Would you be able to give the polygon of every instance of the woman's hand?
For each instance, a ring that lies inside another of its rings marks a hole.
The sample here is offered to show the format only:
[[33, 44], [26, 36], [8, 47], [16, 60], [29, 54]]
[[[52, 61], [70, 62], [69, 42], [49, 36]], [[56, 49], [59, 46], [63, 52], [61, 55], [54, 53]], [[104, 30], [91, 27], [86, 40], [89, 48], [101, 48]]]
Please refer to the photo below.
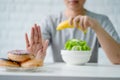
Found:
[[45, 56], [46, 56], [46, 52], [48, 45], [49, 41], [47, 40], [44, 41], [42, 38], [40, 27], [41, 26], [39, 26], [35, 24], [34, 27], [31, 28], [31, 33], [30, 40], [29, 40], [27, 32], [25, 35], [26, 44], [26, 48], [30, 53], [31, 51], [32, 55], [34, 55], [35, 58], [40, 60], [44, 60]]
[[95, 30], [97, 27], [97, 26], [101, 26], [100, 25], [96, 20], [92, 18], [87, 16], [83, 16], [79, 15], [79, 16], [74, 17], [76, 18], [71, 17], [69, 20], [69, 24], [72, 25], [73, 23], [74, 27], [78, 28], [78, 26], [81, 26], [82, 31], [84, 31], [89, 27], [90, 27]]
[[94, 19], [87, 16], [82, 16], [80, 15], [74, 18], [70, 18], [69, 22], [71, 26], [73, 23], [75, 27], [81, 26], [81, 28], [83, 31], [87, 29], [89, 27], [90, 27], [96, 32], [97, 36], [98, 39], [100, 44], [101, 44], [101, 46], [110, 60], [113, 64], [120, 64], [120, 44], [115, 41], [102, 27], [97, 21], [97, 20]]

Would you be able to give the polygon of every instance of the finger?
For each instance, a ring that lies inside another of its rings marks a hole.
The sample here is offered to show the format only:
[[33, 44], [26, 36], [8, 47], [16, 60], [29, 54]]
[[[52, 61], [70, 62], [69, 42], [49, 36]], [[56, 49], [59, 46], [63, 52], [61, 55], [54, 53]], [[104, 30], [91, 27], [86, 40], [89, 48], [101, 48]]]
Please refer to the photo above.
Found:
[[84, 18], [84, 25], [83, 23], [85, 30], [86, 30], [88, 26], [88, 19], [86, 15]]
[[25, 34], [25, 38], [26, 44], [26, 48], [30, 46], [28, 36], [26, 32]]
[[35, 24], [37, 32], [38, 32], [38, 26], [39, 25]]
[[39, 25], [37, 29], [38, 29], [38, 40], [41, 45], [42, 45], [42, 38], [41, 29]]
[[32, 46], [34, 43], [34, 28], [32, 26], [31, 33], [31, 41], [30, 42]]
[[43, 60], [44, 60], [44, 59], [46, 55], [46, 53], [43, 53], [42, 49], [40, 49], [37, 54], [36, 57], [36, 59]]
[[35, 43], [39, 43], [38, 40], [38, 35], [37, 24], [35, 24], [34, 27], [34, 32], [35, 36], [34, 34], [34, 39]]
[[43, 60], [44, 56], [43, 58], [42, 50], [41, 49], [37, 52], [36, 59], [41, 60]]
[[69, 23], [72, 27], [73, 24], [73, 21], [74, 17], [70, 17], [69, 19]]
[[76, 27], [77, 29], [78, 26], [79, 20], [80, 22], [79, 17], [75, 17], [77, 18], [74, 18], [73, 23], [75, 28]]
[[50, 40], [46, 40], [44, 44], [43, 51], [45, 54], [48, 47], [49, 41]]
[[79, 23], [80, 27], [82, 30], [83, 32], [85, 30], [84, 25], [84, 17], [82, 17], [84, 16], [80, 17], [80, 22]]

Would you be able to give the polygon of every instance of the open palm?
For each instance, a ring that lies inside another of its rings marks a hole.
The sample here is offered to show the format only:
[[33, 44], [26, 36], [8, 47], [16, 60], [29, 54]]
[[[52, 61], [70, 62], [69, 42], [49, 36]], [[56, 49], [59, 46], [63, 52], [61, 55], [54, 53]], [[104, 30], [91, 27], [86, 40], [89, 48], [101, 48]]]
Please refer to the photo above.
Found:
[[31, 51], [32, 55], [34, 55], [36, 59], [39, 59], [44, 60], [46, 53], [46, 52], [48, 45], [48, 40], [43, 40], [42, 37], [41, 33], [40, 26], [39, 26], [35, 24], [34, 27], [31, 28], [31, 33], [30, 40], [29, 40], [27, 32], [25, 35], [26, 44], [26, 48], [30, 53]]

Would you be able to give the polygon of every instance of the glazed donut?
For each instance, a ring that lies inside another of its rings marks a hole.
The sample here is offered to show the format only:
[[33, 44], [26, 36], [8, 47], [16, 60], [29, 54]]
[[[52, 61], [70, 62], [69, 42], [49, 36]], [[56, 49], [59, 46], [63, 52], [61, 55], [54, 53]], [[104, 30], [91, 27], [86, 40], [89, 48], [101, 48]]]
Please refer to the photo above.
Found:
[[21, 65], [21, 67], [27, 68], [36, 67], [43, 66], [43, 61], [42, 60], [32, 59], [30, 60], [29, 60], [25, 62], [24, 61]]
[[16, 62], [8, 59], [2, 58], [0, 58], [0, 66], [7, 67], [19, 67], [20, 66], [19, 63]]
[[13, 60], [11, 61], [22, 62], [29, 60], [30, 58], [30, 53], [28, 51], [22, 50], [11, 50], [13, 51], [9, 51], [8, 54], [8, 59]]

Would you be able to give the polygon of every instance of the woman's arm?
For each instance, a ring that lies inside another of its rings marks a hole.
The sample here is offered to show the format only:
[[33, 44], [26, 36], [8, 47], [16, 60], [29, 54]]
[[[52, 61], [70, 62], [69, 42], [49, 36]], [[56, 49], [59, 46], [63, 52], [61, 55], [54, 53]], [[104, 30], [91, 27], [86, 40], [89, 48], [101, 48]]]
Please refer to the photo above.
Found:
[[113, 64], [120, 64], [120, 44], [115, 41], [102, 27], [98, 24], [97, 25], [94, 29], [95, 33], [96, 31], [97, 37], [98, 38], [100, 45], [101, 43], [101, 46], [104, 50], [106, 54], [110, 60]]
[[89, 25], [94, 31], [95, 31], [100, 44], [101, 44], [101, 46], [110, 60], [113, 64], [120, 64], [120, 44], [115, 41], [102, 27], [97, 21], [97, 20], [91, 18], [87, 16], [81, 16], [81, 15], [74, 18], [71, 18], [70, 20], [70, 24], [74, 24], [74, 25], [76, 28], [79, 21], [79, 26], [80, 24], [81, 28], [83, 31], [87, 29]]

